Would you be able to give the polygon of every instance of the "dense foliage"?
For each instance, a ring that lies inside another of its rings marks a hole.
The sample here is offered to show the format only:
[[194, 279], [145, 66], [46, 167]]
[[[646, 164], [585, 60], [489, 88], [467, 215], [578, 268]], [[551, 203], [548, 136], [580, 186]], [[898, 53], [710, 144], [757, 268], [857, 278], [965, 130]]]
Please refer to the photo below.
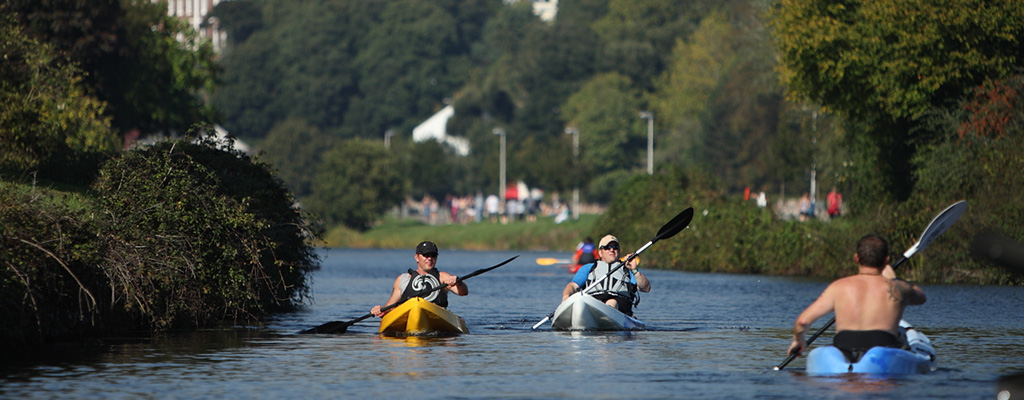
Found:
[[129, 152], [104, 164], [94, 192], [71, 194], [35, 186], [0, 182], [0, 266], [0, 315], [7, 327], [0, 336], [5, 351], [27, 344], [87, 337], [91, 334], [210, 326], [222, 323], [256, 323], [269, 312], [290, 309], [300, 304], [308, 295], [307, 274], [318, 262], [311, 246], [312, 235], [283, 185], [269, 173], [266, 165], [254, 162], [246, 156], [215, 147], [212, 142], [197, 144], [181, 141], [161, 143], [147, 149]]
[[212, 147], [181, 142], [163, 142], [147, 149], [129, 152], [104, 166], [96, 186], [100, 205], [110, 214], [110, 235], [104, 235], [113, 251], [104, 266], [119, 304], [130, 314], [147, 318], [146, 323], [159, 329], [178, 326], [201, 325], [220, 320], [255, 320], [268, 312], [290, 307], [301, 301], [308, 292], [305, 274], [317, 259], [308, 244], [310, 232], [304, 230], [303, 217], [293, 206], [289, 192], [262, 165], [253, 163], [246, 155]]
[[[771, 210], [724, 195], [714, 181], [699, 171], [670, 171], [654, 176], [639, 175], [625, 184], [622, 192], [587, 234], [595, 238], [610, 233], [619, 237], [626, 254], [649, 242], [664, 224], [687, 207], [694, 207], [696, 213], [689, 227], [674, 237], [657, 243], [641, 256], [643, 264], [651, 267], [701, 272], [784, 275], [833, 279], [851, 274], [856, 269], [852, 258], [858, 238], [870, 232], [890, 239], [893, 262], [916, 241], [931, 219], [953, 202], [968, 198], [969, 211], [950, 229], [901, 268], [899, 276], [916, 281], [935, 283], [1024, 284], [1024, 271], [998, 268], [983, 257], [972, 256], [969, 247], [978, 234], [991, 230], [1019, 238], [1022, 234], [1019, 208], [1005, 201], [1007, 194], [1020, 189], [1019, 180], [1011, 182], [982, 168], [968, 169], [972, 184], [962, 191], [951, 191], [943, 187], [934, 187], [917, 193], [913, 199], [896, 207], [882, 207], [873, 211], [870, 218], [841, 218], [833, 220], [780, 220]], [[953, 145], [941, 151], [962, 152], [966, 155], [1007, 156], [1015, 141], [1004, 137], [1005, 143], [979, 150]], [[948, 168], [928, 169], [923, 180], [942, 179], [950, 174]], [[1021, 164], [1020, 157], [1014, 155], [1015, 162], [1001, 157], [1011, 165]], [[1012, 260], [1019, 265], [1024, 260]]]
[[[759, 1], [710, 2], [580, 0], [560, 2], [556, 19], [545, 23], [534, 15], [530, 2], [385, 1], [373, 6], [354, 0], [316, 0], [296, 4], [281, 0], [224, 2], [214, 11], [230, 32], [240, 32], [223, 56], [224, 83], [213, 96], [213, 102], [224, 114], [226, 128], [243, 138], [262, 138], [302, 123], [328, 136], [377, 140], [392, 132], [392, 150], [400, 160], [414, 160], [426, 153], [417, 145], [408, 145], [411, 129], [449, 103], [456, 109], [446, 133], [468, 139], [471, 154], [432, 164], [445, 167], [444, 185], [420, 186], [414, 163], [400, 162], [407, 196], [498, 193], [498, 142], [493, 132], [497, 127], [507, 132], [507, 181], [520, 181], [563, 195], [579, 184], [586, 202], [607, 202], [617, 180], [647, 166], [647, 125], [640, 111], [654, 111], [655, 164], [704, 165], [725, 181], [730, 191], [748, 185], [767, 187], [801, 182], [813, 160], [772, 155], [790, 153], [779, 142], [779, 121], [793, 119], [794, 107], [787, 107], [774, 75], [774, 60]], [[309, 170], [309, 158], [280, 155], [273, 158], [281, 171]], [[574, 163], [571, 137], [563, 133], [569, 125], [579, 131], [579, 163]], [[288, 178], [300, 194], [309, 181]], [[268, 154], [286, 149], [260, 144]], [[823, 169], [834, 163], [823, 159], [816, 162]], [[323, 152], [333, 146], [325, 141]]]
[[307, 208], [318, 214], [327, 225], [341, 224], [359, 229], [366, 229], [385, 211], [402, 200], [403, 184], [395, 167], [394, 157], [384, 148], [377, 143], [361, 139], [351, 139], [323, 155], [324, 161], [313, 181], [313, 195], [307, 203]]
[[108, 248], [96, 238], [104, 225], [101, 214], [90, 199], [78, 195], [55, 192], [31, 185], [22, 186], [0, 181], [0, 261], [0, 307], [0, 317], [6, 326], [0, 330], [0, 353], [5, 353], [26, 344], [59, 339], [97, 331], [104, 321], [103, 317], [109, 306], [106, 278], [99, 266]]
[[[914, 184], [912, 160], [917, 149], [943, 137], [943, 133], [931, 129], [924, 119], [927, 115], [955, 106], [976, 87], [988, 79], [1005, 77], [1024, 67], [1024, 46], [1019, 42], [1024, 35], [1024, 3], [1012, 0], [951, 2], [930, 0], [898, 1], [858, 1], [782, 0], [774, 9], [772, 22], [777, 36], [782, 79], [795, 97], [812, 101], [838, 113], [851, 123], [850, 138], [844, 142], [855, 151], [856, 170], [864, 182], [855, 188], [865, 200], [876, 198], [906, 200]], [[880, 188], [887, 196], [872, 195]]]
[[[1003, 79], [989, 81], [977, 88], [971, 97], [963, 101], [957, 110], [932, 116], [930, 120], [944, 137], [934, 145], [922, 150], [915, 160], [918, 183], [916, 192], [907, 202], [900, 204], [896, 214], [899, 228], [896, 235], [903, 238], [915, 238], [920, 234], [909, 227], [926, 223], [927, 215], [941, 210], [947, 204], [966, 198], [969, 206], [957, 229], [948, 234], [926, 257], [935, 257], [939, 266], [919, 272], [922, 279], [950, 282], [975, 281], [1007, 281], [1012, 276], [1024, 276], [1024, 270], [981, 268], [967, 247], [986, 232], [994, 232], [1018, 240], [1024, 239], [1024, 210], [1016, 199], [1024, 188], [1021, 172], [1024, 168], [1024, 158], [1020, 150], [1024, 144], [1024, 77], [1014, 75]], [[1012, 260], [1015, 265], [1024, 265], [1024, 260]]]
[[136, 129], [144, 135], [159, 132], [183, 133], [194, 123], [208, 121], [212, 116], [211, 109], [201, 101], [200, 94], [212, 88], [215, 74], [212, 46], [199, 40], [198, 35], [182, 20], [168, 15], [165, 3], [142, 0], [9, 0], [9, 5], [26, 33], [54, 48], [62, 63], [74, 64], [84, 72], [82, 82], [90, 95], [105, 103], [104, 115], [110, 117], [110, 123], [121, 136]]
[[102, 116], [106, 104], [88, 95], [83, 80], [84, 73], [73, 66], [59, 63], [60, 58], [51, 47], [32, 38], [20, 28], [6, 6], [0, 4], [0, 46], [4, 59], [0, 66], [0, 132], [0, 169], [17, 173], [42, 169], [56, 165], [67, 166], [63, 161], [74, 157], [72, 153], [111, 152], [119, 148], [120, 140], [110, 131], [109, 118]]
[[[989, 186], [986, 171], [1008, 171], [994, 162], [1015, 165], [1003, 149], [1012, 148], [1018, 115], [992, 111], [1013, 92], [1002, 80], [1021, 67], [1021, 3], [1009, 1], [947, 3], [921, 0], [912, 3], [802, 0], [701, 2], [586, 0], [560, 2], [557, 17], [548, 23], [535, 18], [527, 2], [488, 7], [472, 1], [456, 13], [447, 1], [386, 2], [375, 9], [349, 0], [315, 0], [296, 7], [274, 0], [234, 3], [232, 17], [242, 35], [223, 63], [234, 75], [217, 100], [244, 136], [262, 137], [279, 125], [298, 126], [305, 117], [312, 133], [379, 140], [385, 132], [393, 133], [390, 150], [407, 196], [497, 192], [499, 148], [495, 128], [501, 128], [508, 142], [508, 177], [565, 196], [575, 184], [582, 187], [584, 201], [612, 203], [596, 230], [614, 230], [642, 244], [652, 234], [645, 229], [677, 213], [666, 199], [689, 199], [701, 206], [690, 233], [701, 238], [693, 252], [672, 249], [669, 258], [708, 271], [838, 275], [849, 261], [847, 245], [866, 232], [891, 234], [894, 247], [908, 246], [931, 217], [956, 198], [1005, 198], [1018, 178], [1009, 171], [1002, 184]], [[813, 176], [819, 189], [837, 186], [848, 202], [844, 219], [796, 224], [732, 199], [745, 186], [787, 198], [810, 189]], [[932, 281], [1005, 281], [953, 246], [921, 257], [930, 266], [910, 273]], [[461, 158], [437, 142], [408, 143], [409, 128], [449, 102], [457, 111], [447, 126], [448, 134], [470, 139], [470, 156]], [[309, 204], [364, 191], [360, 183], [308, 164], [310, 157], [278, 156], [282, 171], [304, 171], [322, 182], [339, 181], [327, 197], [311, 191]], [[646, 125], [640, 111], [654, 115], [656, 175], [636, 176], [646, 165]], [[987, 227], [1002, 226], [1018, 213], [1011, 204], [982, 209]], [[971, 139], [968, 130], [1002, 125], [1004, 134]], [[948, 237], [967, 241], [980, 227], [964, 222], [965, 231], [951, 231]], [[438, 21], [448, 21], [427, 44], [416, 38]], [[572, 136], [563, 134], [569, 126], [579, 135], [579, 159], [573, 159]], [[341, 26], [321, 27], [325, 15], [352, 21]], [[963, 101], [978, 88], [996, 101]], [[403, 5], [431, 18], [428, 22], [398, 8]], [[372, 216], [355, 219], [355, 229], [364, 230]], [[971, 166], [948, 169], [948, 156]], [[376, 116], [365, 106], [352, 106], [373, 97]], [[336, 145], [330, 144], [302, 154], [323, 154]], [[394, 63], [404, 63], [405, 76], [396, 76]], [[641, 199], [645, 189], [661, 202]], [[944, 180], [956, 181], [956, 191], [943, 186]], [[687, 184], [696, 177], [708, 185]], [[950, 267], [930, 263], [933, 256]]]
[[[225, 53], [222, 63], [225, 69], [222, 86], [214, 93], [212, 100], [223, 113], [225, 127], [242, 137], [263, 137], [277, 124], [289, 118], [301, 117], [322, 131], [342, 137], [379, 137], [388, 129], [409, 130], [419, 122], [414, 118], [427, 116], [435, 111], [444, 98], [451, 97], [468, 75], [470, 43], [478, 37], [485, 15], [493, 12], [498, 3], [484, 0], [462, 1], [441, 0], [428, 2], [402, 0], [377, 3], [361, 1], [312, 1], [299, 3], [274, 0], [259, 2], [223, 2], [214, 13], [224, 16], [225, 26], [231, 31], [233, 22], [256, 26], [248, 36], [234, 40], [235, 45]], [[261, 17], [259, 24], [244, 16], [252, 14], [256, 9]]]
[[275, 167], [277, 176], [285, 183], [299, 201], [312, 194], [312, 182], [321, 164], [323, 154], [335, 147], [341, 141], [335, 136], [325, 134], [315, 127], [310, 125], [304, 119], [290, 119], [275, 126], [261, 143], [261, 147], [274, 150], [261, 154], [260, 159]]

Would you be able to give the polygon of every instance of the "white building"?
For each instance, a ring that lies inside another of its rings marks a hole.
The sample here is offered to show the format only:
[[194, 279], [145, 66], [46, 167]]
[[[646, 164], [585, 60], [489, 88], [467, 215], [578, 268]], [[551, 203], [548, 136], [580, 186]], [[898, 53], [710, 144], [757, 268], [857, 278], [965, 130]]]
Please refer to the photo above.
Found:
[[446, 128], [447, 121], [454, 115], [454, 109], [451, 105], [447, 105], [422, 123], [414, 128], [412, 132], [414, 142], [423, 142], [429, 140], [436, 140], [452, 147], [459, 156], [468, 156], [470, 147], [468, 139], [464, 138], [447, 135]]
[[[530, 0], [534, 14], [543, 21], [548, 22], [552, 22], [556, 17], [558, 9], [558, 0]], [[524, 0], [502, 0], [507, 4], [514, 4]]]
[[[168, 15], [173, 16], [186, 21], [198, 32], [200, 37], [210, 39], [215, 51], [219, 53], [226, 39], [226, 33], [219, 31], [219, 22], [216, 18], [208, 17], [213, 9], [221, 0], [166, 0], [168, 5]], [[153, 0], [156, 2], [161, 0]]]

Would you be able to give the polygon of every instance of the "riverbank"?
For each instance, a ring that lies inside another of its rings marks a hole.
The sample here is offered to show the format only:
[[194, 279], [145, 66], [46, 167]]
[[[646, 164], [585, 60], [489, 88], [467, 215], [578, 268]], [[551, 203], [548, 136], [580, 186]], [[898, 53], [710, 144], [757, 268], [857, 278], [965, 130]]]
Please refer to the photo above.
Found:
[[600, 215], [594, 214], [581, 214], [578, 221], [569, 220], [559, 223], [554, 222], [554, 217], [539, 217], [533, 222], [520, 221], [506, 223], [483, 221], [476, 223], [437, 225], [429, 225], [416, 220], [405, 220], [389, 217], [369, 231], [361, 232], [342, 227], [331, 228], [324, 236], [322, 246], [336, 248], [372, 248], [391, 249], [412, 248], [417, 243], [424, 240], [435, 241], [442, 249], [479, 250], [520, 250], [572, 252], [580, 241], [591, 232]]

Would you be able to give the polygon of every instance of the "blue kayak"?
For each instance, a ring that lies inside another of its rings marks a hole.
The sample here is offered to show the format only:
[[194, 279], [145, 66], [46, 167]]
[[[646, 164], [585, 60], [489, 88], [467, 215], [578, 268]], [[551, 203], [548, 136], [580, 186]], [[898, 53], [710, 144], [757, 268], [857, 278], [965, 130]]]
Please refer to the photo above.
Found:
[[900, 338], [904, 343], [904, 348], [874, 347], [869, 350], [856, 362], [852, 362], [837, 348], [833, 346], [825, 346], [814, 349], [807, 355], [806, 372], [810, 375], [823, 375], [849, 373], [859, 373], [885, 375], [901, 375], [923, 373], [935, 370], [936, 366], [936, 359], [934, 350], [928, 338], [904, 321], [901, 321], [900, 332]]

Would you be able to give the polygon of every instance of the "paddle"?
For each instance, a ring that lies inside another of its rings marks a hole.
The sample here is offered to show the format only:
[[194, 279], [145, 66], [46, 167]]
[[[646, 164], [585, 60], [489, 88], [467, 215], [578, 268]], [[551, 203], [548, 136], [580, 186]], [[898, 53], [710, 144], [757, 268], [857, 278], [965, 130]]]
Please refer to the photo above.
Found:
[[[596, 284], [611, 276], [611, 274], [621, 267], [626, 265], [649, 247], [659, 240], [671, 238], [688, 226], [692, 219], [694, 212], [692, 206], [678, 214], [671, 220], [661, 227], [657, 234], [647, 243], [639, 249], [634, 252], [616, 267], [612, 269], [603, 277], [593, 283]], [[554, 316], [553, 311], [532, 327], [532, 329], [536, 329], [545, 322]]]
[[[926, 228], [917, 242], [904, 253], [902, 258], [891, 266], [894, 270], [913, 255], [919, 251], [923, 250], [935, 239], [947, 230], [953, 223], [957, 221], [966, 209], [967, 205], [966, 201], [962, 200], [951, 205], [944, 210], [933, 219]], [[836, 322], [834, 316], [829, 322], [822, 327], [809, 338], [806, 345], [809, 347], [813, 341]], [[781, 370], [798, 356], [794, 353], [789, 355], [782, 363], [774, 367], [774, 370]]]
[[567, 264], [571, 263], [571, 260], [564, 259], [546, 258], [537, 258], [536, 262], [539, 265], [543, 265], [545, 266], [559, 264]]
[[[371, 312], [355, 319], [348, 321], [334, 321], [323, 324], [319, 326], [307, 329], [299, 332], [301, 334], [326, 333], [335, 333], [340, 334], [346, 332], [349, 326], [373, 316]], [[460, 277], [456, 281], [456, 285], [465, 280], [497, 268], [509, 263], [520, 256], [517, 255], [491, 267], [480, 269]], [[425, 296], [444, 287], [447, 285], [442, 285], [420, 293]], [[400, 302], [381, 307], [381, 311], [387, 311], [401, 304]]]

